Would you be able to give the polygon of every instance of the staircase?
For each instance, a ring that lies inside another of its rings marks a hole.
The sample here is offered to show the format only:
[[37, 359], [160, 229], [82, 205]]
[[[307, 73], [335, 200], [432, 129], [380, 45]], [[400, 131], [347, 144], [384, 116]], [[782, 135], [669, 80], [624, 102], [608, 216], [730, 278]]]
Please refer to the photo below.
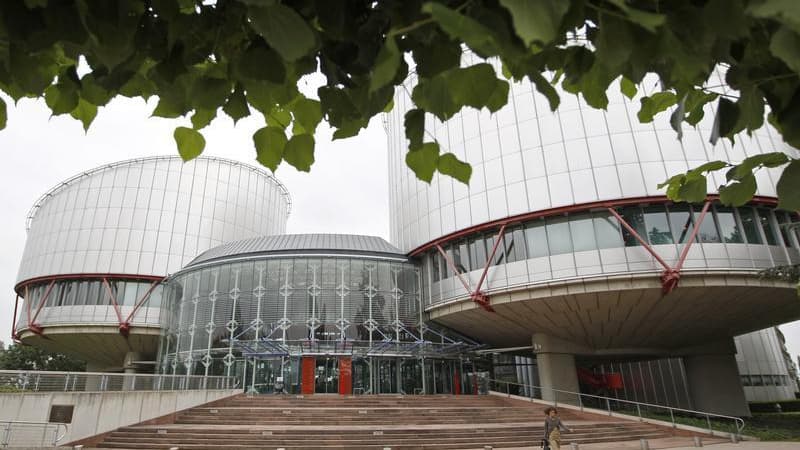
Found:
[[[475, 449], [490, 445], [495, 448], [537, 446], [542, 436], [543, 406], [496, 396], [369, 396], [347, 397], [317, 395], [303, 398], [291, 396], [263, 396], [249, 397], [241, 395], [177, 413], [174, 423], [161, 425], [139, 425], [121, 428], [106, 435], [97, 447], [139, 449], [236, 449], [259, 448], [310, 449], [338, 448], [355, 449]], [[603, 416], [560, 410], [560, 417], [574, 432], [562, 434], [564, 443], [595, 443], [670, 437], [670, 430], [645, 423], [618, 420]]]

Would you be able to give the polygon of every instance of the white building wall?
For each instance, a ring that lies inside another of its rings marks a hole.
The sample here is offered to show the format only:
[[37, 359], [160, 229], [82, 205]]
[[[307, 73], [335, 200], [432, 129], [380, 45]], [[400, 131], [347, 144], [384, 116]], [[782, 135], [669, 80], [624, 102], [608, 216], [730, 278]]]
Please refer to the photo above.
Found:
[[[616, 82], [608, 90], [609, 104], [606, 112], [590, 108], [580, 97], [561, 91], [561, 105], [556, 112], [551, 112], [547, 100], [528, 82], [512, 83], [507, 106], [494, 114], [467, 108], [444, 124], [427, 114], [425, 141], [437, 140], [443, 152], [451, 152], [472, 165], [473, 172], [469, 187], [448, 177], [435, 175], [430, 185], [417, 179], [404, 163], [408, 144], [404, 134], [404, 114], [413, 107], [410, 96], [417, 79], [412, 77], [406, 83], [407, 89], [397, 89], [394, 108], [387, 116], [389, 143], [390, 228], [391, 242], [404, 251], [409, 251], [446, 234], [513, 215], [594, 201], [660, 195], [665, 194], [655, 186], [674, 175], [716, 159], [736, 162], [753, 155], [781, 150], [798, 157], [800, 153], [783, 143], [778, 133], [766, 125], [748, 137], [744, 132], [736, 138], [736, 146], [722, 140], [714, 147], [708, 142], [713, 121], [715, 104], [706, 106], [705, 117], [695, 129], [685, 124], [683, 140], [679, 141], [668, 123], [668, 113], [662, 113], [650, 124], [639, 124], [640, 95], [631, 101], [622, 95]], [[769, 169], [757, 172], [759, 187], [757, 195], [774, 196], [780, 170]], [[649, 94], [658, 90], [657, 80], [648, 77], [639, 90]], [[709, 183], [709, 193], [725, 181], [723, 172]], [[718, 73], [708, 82], [712, 85], [724, 85], [723, 74]]]
[[745, 394], [747, 400], [752, 402], [775, 401], [794, 399], [795, 385], [789, 373], [782, 351], [782, 345], [777, 335], [775, 328], [768, 328], [736, 337], [735, 342], [737, 351], [736, 358]]
[[176, 271], [204, 250], [225, 242], [257, 236], [284, 233], [290, 205], [288, 193], [278, 181], [263, 170], [236, 162], [214, 158], [200, 158], [184, 163], [179, 157], [157, 157], [122, 162], [98, 168], [59, 185], [43, 197], [32, 210], [24, 253], [17, 278], [19, 282], [42, 276], [85, 273], [106, 274], [164, 275]]

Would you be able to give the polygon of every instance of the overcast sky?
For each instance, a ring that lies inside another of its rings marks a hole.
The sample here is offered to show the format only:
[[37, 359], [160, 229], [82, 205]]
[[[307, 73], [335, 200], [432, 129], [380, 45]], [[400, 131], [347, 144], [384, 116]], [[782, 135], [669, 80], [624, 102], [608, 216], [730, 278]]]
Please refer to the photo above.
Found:
[[[31, 206], [41, 195], [61, 181], [81, 172], [103, 164], [138, 157], [177, 153], [171, 136], [177, 121], [148, 117], [155, 106], [154, 98], [146, 105], [142, 100], [116, 99], [100, 111], [87, 135], [80, 123], [68, 117], [52, 117], [43, 100], [22, 99], [16, 107], [8, 97], [3, 97], [8, 105], [8, 126], [0, 134], [0, 200], [3, 208], [0, 217], [1, 248], [0, 257], [0, 340], [9, 343], [15, 295], [13, 289], [25, 241], [25, 217]], [[332, 142], [330, 129], [323, 123], [318, 130], [314, 165], [309, 173], [298, 172], [284, 162], [274, 175], [289, 189], [293, 202], [287, 233], [319, 232], [374, 235], [389, 239], [389, 220], [387, 166], [387, 140], [380, 118], [374, 118], [368, 129], [356, 138]], [[243, 119], [234, 127], [229, 117], [217, 118], [203, 133], [207, 141], [205, 154], [256, 164], [251, 136], [262, 124], [254, 118]], [[800, 353], [800, 321], [780, 327], [786, 335], [789, 348], [795, 361]]]

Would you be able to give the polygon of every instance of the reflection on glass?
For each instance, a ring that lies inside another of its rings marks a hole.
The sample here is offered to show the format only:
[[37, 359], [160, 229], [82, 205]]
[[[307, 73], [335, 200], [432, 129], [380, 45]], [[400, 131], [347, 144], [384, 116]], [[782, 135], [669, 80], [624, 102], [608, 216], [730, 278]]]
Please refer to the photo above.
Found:
[[569, 227], [568, 218], [562, 218], [546, 219], [546, 228], [550, 254], [553, 255], [572, 252], [572, 244]]
[[[644, 221], [644, 217], [640, 207], [625, 207], [622, 211], [621, 215], [630, 227], [643, 239], [647, 240], [647, 235]], [[640, 245], [638, 240], [636, 238], [627, 228], [623, 227], [622, 230], [625, 246], [636, 246]]]
[[757, 225], [758, 220], [755, 215], [753, 208], [749, 207], [740, 207], [738, 210], [742, 225], [744, 229], [747, 242], [751, 244], [762, 244], [762, 240]]
[[664, 206], [651, 206], [644, 209], [644, 219], [647, 232], [650, 243], [654, 245], [673, 244], [672, 234], [670, 230], [669, 224]]
[[789, 231], [787, 227], [789, 220], [786, 213], [782, 211], [775, 211], [775, 215], [777, 220], [779, 230], [783, 240], [784, 246], [788, 247], [792, 246], [792, 242], [789, 235]]
[[602, 249], [607, 248], [617, 248], [623, 246], [623, 242], [619, 224], [615, 218], [606, 213], [595, 213], [595, 216], [593, 220], [595, 233], [597, 241], [598, 248]]
[[674, 205], [669, 207], [669, 217], [673, 238], [673, 242], [684, 243], [688, 241], [693, 229], [693, 220], [687, 205]]
[[[721, 242], [712, 211], [709, 209], [699, 227], [698, 236], [699, 243], [717, 243]], [[700, 207], [696, 207], [694, 212], [696, 220], [699, 221], [702, 211]]]
[[470, 243], [470, 265], [473, 270], [481, 269], [485, 266], [487, 257], [485, 242], [482, 235], [478, 234]]
[[736, 221], [734, 213], [732, 208], [724, 207], [716, 207], [716, 214], [722, 237], [724, 243], [743, 243], [744, 241], [741, 231]]
[[768, 210], [762, 208], [758, 208], [758, 217], [768, 245], [777, 245], [777, 242], [773, 226], [770, 220], [770, 215]]
[[440, 270], [439, 265], [440, 255], [437, 251], [436, 253], [431, 254], [431, 270], [432, 274], [433, 282], [437, 282], [441, 279], [440, 276]]
[[527, 253], [531, 259], [532, 258], [548, 256], [548, 252], [547, 237], [543, 220], [538, 220], [526, 225], [525, 231], [527, 247]]
[[572, 237], [572, 243], [575, 251], [588, 251], [596, 248], [592, 219], [589, 214], [583, 214], [572, 217], [569, 222], [569, 226]]

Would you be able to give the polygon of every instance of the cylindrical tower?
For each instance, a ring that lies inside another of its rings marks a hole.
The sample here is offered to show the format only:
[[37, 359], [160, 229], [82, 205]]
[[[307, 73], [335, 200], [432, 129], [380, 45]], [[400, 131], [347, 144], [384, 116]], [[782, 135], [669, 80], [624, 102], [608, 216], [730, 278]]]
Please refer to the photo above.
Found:
[[[689, 355], [697, 345], [726, 342], [706, 352], [733, 354], [732, 336], [799, 318], [800, 305], [790, 284], [759, 279], [758, 271], [769, 266], [800, 263], [798, 234], [780, 225], [797, 220], [795, 214], [775, 209], [778, 170], [760, 170], [756, 175], [760, 188], [751, 204], [734, 209], [716, 203], [715, 187], [725, 182], [721, 173], [709, 185], [710, 196], [704, 205], [673, 204], [656, 186], [671, 176], [716, 159], [736, 162], [753, 155], [780, 150], [797, 157], [798, 151], [783, 144], [778, 134], [766, 126], [751, 135], [738, 135], [735, 146], [724, 140], [714, 147], [708, 143], [714, 115], [710, 105], [696, 130], [685, 125], [681, 141], [663, 116], [648, 125], [638, 122], [639, 99], [628, 100], [612, 84], [607, 111], [592, 109], [581, 98], [562, 91], [560, 108], [551, 113], [548, 102], [528, 81], [511, 85], [508, 104], [495, 114], [467, 108], [445, 123], [426, 116], [425, 136], [472, 165], [473, 171], [469, 186], [437, 174], [429, 185], [418, 180], [405, 164], [404, 114], [413, 107], [409, 96], [416, 80], [411, 76], [405, 89], [397, 89], [394, 110], [388, 114], [391, 242], [422, 263], [425, 309], [432, 319], [496, 347], [532, 346], [538, 358], [541, 383], [574, 391], [579, 388], [572, 357], [610, 355], [633, 358]], [[728, 408], [722, 403], [708, 409], [740, 412], [741, 406]], [[710, 83], [724, 85], [724, 77], [718, 72]], [[695, 407], [706, 406], [701, 396], [694, 396]], [[732, 355], [723, 363], [736, 370]], [[642, 84], [645, 92], [657, 82]], [[688, 378], [698, 372], [687, 366]]]
[[[291, 203], [288, 192], [280, 182], [261, 169], [230, 160], [202, 157], [185, 164], [179, 157], [150, 157], [105, 165], [70, 178], [50, 190], [35, 203], [27, 219], [28, 236], [14, 291], [26, 301], [18, 306], [15, 336], [26, 343], [76, 356], [89, 362], [92, 369], [119, 369], [125, 360], [154, 360], [159, 332], [162, 289], [160, 281], [206, 249], [226, 242], [259, 235], [284, 233]], [[125, 361], [124, 366], [132, 368], [132, 361]]]

